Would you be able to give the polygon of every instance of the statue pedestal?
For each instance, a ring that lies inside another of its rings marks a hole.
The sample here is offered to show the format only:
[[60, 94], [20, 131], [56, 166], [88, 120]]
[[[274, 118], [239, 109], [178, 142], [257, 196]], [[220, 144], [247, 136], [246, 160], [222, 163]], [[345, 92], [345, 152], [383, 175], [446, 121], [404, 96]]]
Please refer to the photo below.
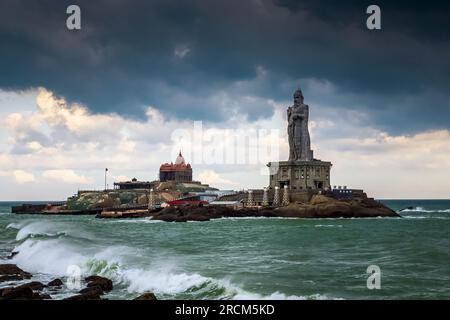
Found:
[[314, 159], [310, 161], [289, 161], [271, 162], [267, 164], [270, 174], [270, 181], [269, 188], [275, 188], [275, 185], [282, 189], [286, 184], [290, 190], [325, 190], [330, 189], [330, 174], [332, 163]]

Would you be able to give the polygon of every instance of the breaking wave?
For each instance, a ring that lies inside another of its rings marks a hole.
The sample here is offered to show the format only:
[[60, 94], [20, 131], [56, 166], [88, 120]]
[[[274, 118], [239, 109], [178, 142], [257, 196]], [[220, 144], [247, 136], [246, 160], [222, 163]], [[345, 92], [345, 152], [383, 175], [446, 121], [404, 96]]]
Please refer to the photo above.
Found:
[[116, 281], [126, 286], [128, 292], [138, 292], [140, 293], [148, 291], [154, 292], [165, 298], [174, 299], [225, 299], [254, 300], [274, 299], [287, 300], [322, 299], [330, 299], [327, 297], [319, 294], [308, 296], [287, 295], [277, 291], [266, 295], [250, 292], [241, 288], [227, 279], [217, 279], [203, 276], [197, 273], [191, 273], [167, 271], [163, 272], [157, 269], [128, 269], [122, 270], [118, 268]]
[[31, 237], [47, 236], [48, 237], [56, 237], [64, 235], [66, 235], [66, 231], [51, 232], [54, 228], [54, 226], [50, 227], [48, 223], [39, 222], [35, 222], [20, 228], [16, 236], [16, 240], [18, 241]]
[[18, 229], [16, 239], [19, 243], [14, 249], [17, 254], [12, 258], [11, 262], [34, 274], [36, 280], [44, 279], [48, 280], [55, 277], [65, 278], [69, 267], [74, 265], [80, 267], [83, 275], [98, 274], [113, 279], [115, 289], [119, 292], [126, 292], [129, 296], [148, 291], [154, 292], [159, 298], [166, 299], [330, 299], [326, 296], [318, 294], [307, 296], [288, 295], [277, 291], [266, 294], [255, 293], [242, 288], [228, 279], [221, 279], [205, 276], [195, 272], [189, 272], [179, 269], [173, 261], [169, 262], [167, 256], [159, 256], [158, 260], [147, 257], [136, 249], [128, 246], [115, 246], [103, 247], [85, 242], [90, 240], [71, 236], [68, 228], [63, 232], [55, 232], [55, 227], [64, 227], [64, 224], [48, 223], [34, 222], [20, 225], [9, 225], [8, 228]]
[[418, 206], [416, 207], [403, 209], [398, 211], [400, 215], [404, 218], [409, 219], [435, 219], [446, 220], [450, 219], [450, 215], [446, 215], [445, 213], [450, 213], [450, 209], [438, 209], [432, 210], [423, 208], [423, 207]]

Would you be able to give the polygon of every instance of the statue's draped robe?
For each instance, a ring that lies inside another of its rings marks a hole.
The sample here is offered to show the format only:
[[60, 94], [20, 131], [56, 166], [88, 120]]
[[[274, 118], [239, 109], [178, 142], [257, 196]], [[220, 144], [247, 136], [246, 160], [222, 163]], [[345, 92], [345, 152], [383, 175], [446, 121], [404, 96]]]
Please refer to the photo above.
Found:
[[287, 112], [288, 120], [288, 132], [290, 152], [289, 156], [289, 160], [296, 160], [309, 161], [313, 159], [312, 152], [310, 145], [310, 139], [308, 127], [308, 123], [309, 109], [308, 105], [302, 104], [295, 104], [288, 108]]

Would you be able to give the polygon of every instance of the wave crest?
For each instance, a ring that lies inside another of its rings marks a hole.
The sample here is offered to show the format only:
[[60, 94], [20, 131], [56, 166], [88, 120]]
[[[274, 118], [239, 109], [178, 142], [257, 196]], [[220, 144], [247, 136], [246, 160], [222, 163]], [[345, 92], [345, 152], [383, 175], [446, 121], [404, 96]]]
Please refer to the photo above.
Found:
[[145, 256], [149, 252], [126, 246], [103, 246], [84, 237], [85, 231], [75, 230], [66, 224], [54, 222], [29, 222], [21, 224], [10, 224], [8, 228], [18, 229], [16, 239], [19, 243], [13, 251], [18, 252], [11, 261], [20, 267], [32, 273], [37, 277], [67, 277], [68, 268], [74, 265], [79, 266], [83, 275], [97, 274], [110, 278], [114, 283], [114, 293], [122, 297], [124, 292], [135, 294], [150, 291], [154, 292], [158, 297], [165, 299], [309, 299], [330, 299], [326, 296], [317, 294], [308, 296], [287, 295], [278, 291], [273, 292], [257, 293], [246, 290], [229, 279], [205, 276], [198, 273], [179, 269], [173, 258], [167, 255]]
[[408, 208], [399, 210], [399, 212], [413, 212], [430, 213], [450, 213], [450, 209], [441, 209], [433, 210], [425, 209], [422, 207], [418, 206], [411, 209]]

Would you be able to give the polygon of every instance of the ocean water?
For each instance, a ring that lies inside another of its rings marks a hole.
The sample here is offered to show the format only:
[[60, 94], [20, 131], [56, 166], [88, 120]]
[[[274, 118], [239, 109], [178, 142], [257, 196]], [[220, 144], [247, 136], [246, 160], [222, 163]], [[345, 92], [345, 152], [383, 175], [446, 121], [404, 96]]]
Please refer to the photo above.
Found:
[[[129, 299], [149, 290], [161, 299], [450, 299], [450, 200], [385, 200], [385, 204], [396, 210], [411, 206], [412, 210], [401, 211], [403, 218], [338, 219], [230, 218], [204, 222], [170, 223], [153, 221], [149, 219], [111, 220], [96, 219], [92, 216], [53, 216], [14, 215], [9, 213], [12, 203], [0, 202], [0, 263], [13, 263], [32, 273], [35, 280], [46, 281], [59, 277], [66, 280], [70, 266], [78, 266], [84, 275], [99, 274], [112, 278], [115, 289], [105, 297], [112, 299]], [[369, 290], [366, 285], [368, 275], [366, 271], [369, 265], [378, 265], [381, 270], [381, 289]], [[71, 295], [76, 291], [65, 288], [61, 293], [52, 297], [57, 299]], [[4, 260], [12, 250], [20, 252], [11, 260]]]

